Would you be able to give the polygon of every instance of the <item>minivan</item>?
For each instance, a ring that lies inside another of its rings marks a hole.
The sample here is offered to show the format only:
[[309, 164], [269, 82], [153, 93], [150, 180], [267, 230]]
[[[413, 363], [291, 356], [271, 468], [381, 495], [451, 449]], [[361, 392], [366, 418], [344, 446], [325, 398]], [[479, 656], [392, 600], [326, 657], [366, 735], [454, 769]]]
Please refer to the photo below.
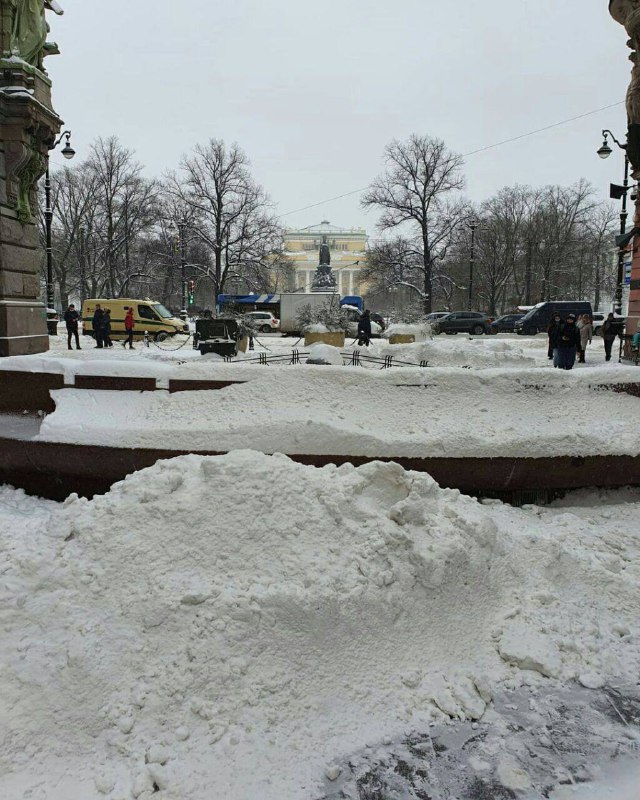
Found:
[[551, 301], [538, 303], [521, 319], [515, 323], [515, 332], [521, 335], [534, 335], [540, 332], [546, 332], [547, 328], [553, 317], [558, 313], [564, 321], [569, 314], [573, 314], [577, 317], [587, 314], [591, 317], [593, 313], [591, 303], [587, 301]]
[[148, 299], [142, 300], [127, 298], [115, 299], [88, 299], [83, 302], [82, 311], [83, 334], [93, 336], [93, 316], [98, 304], [102, 309], [109, 308], [111, 313], [111, 339], [126, 339], [124, 321], [127, 310], [131, 307], [134, 312], [134, 338], [138, 340], [143, 338], [146, 331], [157, 342], [179, 333], [189, 333], [189, 326], [180, 319], [176, 317], [160, 303]]

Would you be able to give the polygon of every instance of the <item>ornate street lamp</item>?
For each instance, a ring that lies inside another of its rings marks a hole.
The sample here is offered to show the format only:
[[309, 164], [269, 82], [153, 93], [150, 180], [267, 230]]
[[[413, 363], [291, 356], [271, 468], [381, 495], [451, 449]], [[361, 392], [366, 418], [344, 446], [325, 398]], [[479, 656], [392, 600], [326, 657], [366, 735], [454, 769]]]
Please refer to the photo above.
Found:
[[471, 231], [471, 236], [469, 260], [469, 275], [468, 298], [468, 311], [472, 311], [472, 304], [474, 268], [475, 260], [475, 232], [479, 225], [478, 221], [474, 219], [468, 225]]
[[610, 198], [615, 199], [622, 199], [620, 218], [620, 232], [619, 241], [617, 278], [614, 302], [614, 312], [620, 316], [622, 308], [622, 296], [624, 277], [624, 262], [628, 242], [624, 240], [627, 216], [627, 195], [629, 187], [629, 161], [627, 149], [627, 143], [621, 143], [610, 131], [606, 129], [602, 131], [603, 143], [597, 152], [598, 156], [603, 159], [608, 158], [613, 151], [608, 142], [608, 136], [625, 153], [623, 185], [610, 184]]
[[181, 310], [180, 315], [182, 319], [187, 319], [187, 295], [186, 272], [186, 238], [185, 233], [188, 223], [186, 215], [176, 222], [172, 222], [170, 226], [172, 232], [178, 232], [181, 264]]
[[[46, 295], [48, 328], [50, 334], [55, 334], [57, 330], [55, 321], [56, 317], [54, 307], [55, 300], [54, 289], [53, 268], [52, 223], [53, 212], [51, 204], [51, 183], [49, 163], [48, 157], [45, 178], [45, 212], [47, 276]], [[70, 143], [71, 131], [64, 131], [49, 149], [54, 150], [65, 138], [65, 144], [61, 151], [62, 155], [69, 160], [75, 156], [75, 152]]]

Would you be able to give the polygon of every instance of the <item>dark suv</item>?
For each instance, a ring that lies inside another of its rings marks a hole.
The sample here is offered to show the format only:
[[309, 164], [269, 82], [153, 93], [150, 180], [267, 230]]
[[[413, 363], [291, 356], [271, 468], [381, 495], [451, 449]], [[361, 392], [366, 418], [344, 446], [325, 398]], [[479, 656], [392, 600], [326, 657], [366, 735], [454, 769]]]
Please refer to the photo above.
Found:
[[476, 335], [486, 334], [491, 332], [490, 324], [486, 315], [478, 312], [452, 312], [432, 323], [432, 329], [434, 334], [445, 333], [451, 335], [459, 333], [468, 333]]

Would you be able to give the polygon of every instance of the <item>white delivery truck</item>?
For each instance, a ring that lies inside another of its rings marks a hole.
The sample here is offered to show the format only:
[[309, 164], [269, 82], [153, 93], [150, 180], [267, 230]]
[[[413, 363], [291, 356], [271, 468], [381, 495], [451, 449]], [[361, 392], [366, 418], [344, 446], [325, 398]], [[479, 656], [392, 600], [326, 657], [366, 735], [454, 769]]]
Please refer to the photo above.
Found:
[[297, 315], [304, 306], [311, 305], [313, 308], [321, 306], [328, 302], [334, 302], [338, 307], [340, 302], [340, 297], [338, 293], [280, 293], [280, 331], [285, 334], [298, 335], [301, 333]]

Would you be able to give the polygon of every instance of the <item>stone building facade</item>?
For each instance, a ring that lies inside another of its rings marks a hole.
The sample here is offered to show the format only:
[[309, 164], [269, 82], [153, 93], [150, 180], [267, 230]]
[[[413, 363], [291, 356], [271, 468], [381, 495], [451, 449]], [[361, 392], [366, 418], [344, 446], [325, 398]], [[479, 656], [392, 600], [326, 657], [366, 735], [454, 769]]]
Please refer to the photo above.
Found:
[[333, 225], [328, 221], [324, 221], [319, 224], [299, 229], [287, 229], [284, 238], [284, 249], [294, 268], [294, 284], [292, 289], [309, 293], [318, 262], [319, 249], [325, 235], [330, 249], [332, 270], [337, 282], [337, 289], [341, 296], [354, 295], [363, 295], [366, 291], [366, 285], [361, 279], [360, 274], [366, 262], [367, 232], [361, 228], [345, 228]]

